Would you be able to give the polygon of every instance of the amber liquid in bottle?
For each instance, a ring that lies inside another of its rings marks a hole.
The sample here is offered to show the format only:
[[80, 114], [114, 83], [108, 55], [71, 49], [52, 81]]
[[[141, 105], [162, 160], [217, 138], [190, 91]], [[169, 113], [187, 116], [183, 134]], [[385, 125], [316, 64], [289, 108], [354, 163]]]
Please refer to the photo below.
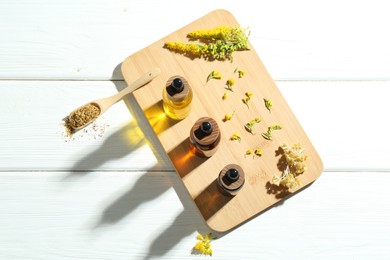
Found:
[[163, 108], [166, 115], [171, 118], [177, 120], [181, 120], [188, 116], [191, 109], [191, 105], [193, 97], [193, 93], [191, 88], [186, 80], [182, 77], [178, 76], [174, 76], [168, 80], [166, 87], [164, 87], [162, 96], [163, 100]]
[[190, 142], [190, 149], [195, 152], [195, 154], [201, 157], [210, 157], [215, 154], [218, 148], [221, 138], [220, 131], [217, 122], [213, 119], [209, 117], [203, 117], [198, 119], [195, 123], [191, 129], [189, 138]]

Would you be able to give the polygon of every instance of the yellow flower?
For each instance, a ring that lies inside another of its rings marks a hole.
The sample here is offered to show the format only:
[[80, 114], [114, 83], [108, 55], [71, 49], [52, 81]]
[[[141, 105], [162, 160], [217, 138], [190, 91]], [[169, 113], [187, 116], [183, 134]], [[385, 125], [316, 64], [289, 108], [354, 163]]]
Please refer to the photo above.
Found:
[[263, 99], [264, 101], [265, 107], [271, 112], [272, 105], [273, 105], [271, 100], [263, 98], [265, 99]]
[[238, 70], [239, 78], [241, 78], [245, 75], [245, 71], [241, 70]]
[[249, 122], [244, 125], [245, 129], [249, 132], [253, 134], [254, 134], [253, 129], [253, 128], [255, 124], [255, 123], [259, 123], [261, 122], [261, 118], [257, 118], [257, 117], [253, 119]]
[[222, 78], [222, 74], [219, 72], [215, 70], [214, 70], [208, 75], [207, 79], [206, 83], [207, 82], [211, 79], [220, 79]]
[[211, 242], [216, 239], [211, 237], [211, 235], [213, 234], [209, 233], [204, 236], [200, 234], [198, 234], [196, 238], [198, 241], [193, 248], [194, 253], [198, 254], [209, 255], [211, 256], [213, 252], [211, 246]]
[[196, 240], [203, 240], [204, 238], [202, 234], [198, 234], [196, 238], [198, 239]]
[[201, 45], [193, 43], [187, 43], [189, 44], [178, 42], [166, 42], [164, 45], [164, 47], [172, 51], [173, 51], [191, 56], [198, 57], [202, 56], [203, 51], [204, 47]]
[[230, 78], [229, 78], [226, 83], [227, 87], [228, 90], [233, 91], [233, 88], [231, 87], [233, 87], [235, 83], [234, 79]]
[[255, 150], [254, 154], [259, 157], [261, 157], [263, 154], [262, 150], [259, 148], [255, 149]]
[[236, 132], [236, 133], [233, 134], [230, 138], [230, 140], [235, 141], [233, 140], [238, 140], [240, 143], [241, 139], [240, 135]]
[[268, 140], [272, 140], [272, 134], [274, 130], [281, 130], [282, 128], [282, 126], [278, 125], [271, 125], [273, 126], [269, 126], [267, 130], [267, 132], [263, 133], [262, 134], [263, 137]]
[[224, 117], [223, 121], [225, 122], [231, 120], [235, 113], [235, 111], [231, 114], [226, 114]]
[[225, 92], [222, 97], [222, 100], [226, 100], [228, 96], [227, 92]]
[[251, 98], [253, 95], [253, 93], [251, 92], [246, 92], [245, 95], [246, 97], [242, 99], [242, 101], [248, 108], [249, 110], [249, 102]]
[[247, 155], [249, 155], [253, 154], [253, 150], [252, 149], [248, 149], [245, 153], [245, 157]]

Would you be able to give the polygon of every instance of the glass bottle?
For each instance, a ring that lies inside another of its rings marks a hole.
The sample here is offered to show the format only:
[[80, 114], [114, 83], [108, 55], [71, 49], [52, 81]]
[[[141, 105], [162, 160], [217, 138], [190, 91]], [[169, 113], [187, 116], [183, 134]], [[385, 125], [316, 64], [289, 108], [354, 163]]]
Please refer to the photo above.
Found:
[[217, 122], [213, 119], [209, 117], [202, 117], [197, 120], [191, 129], [190, 134], [190, 148], [195, 151], [195, 154], [202, 157], [210, 157], [215, 154], [218, 148], [221, 138], [220, 131]]
[[163, 98], [163, 108], [166, 115], [171, 118], [175, 120], [181, 120], [188, 116], [190, 112], [191, 108], [191, 104], [193, 96], [192, 88], [190, 86], [187, 80], [181, 76], [177, 75], [168, 79], [165, 87], [164, 87], [162, 96]]
[[245, 182], [245, 175], [243, 170], [239, 165], [235, 164], [229, 164], [222, 169], [218, 176], [217, 180], [219, 187], [223, 194], [231, 196], [235, 196], [243, 186]]

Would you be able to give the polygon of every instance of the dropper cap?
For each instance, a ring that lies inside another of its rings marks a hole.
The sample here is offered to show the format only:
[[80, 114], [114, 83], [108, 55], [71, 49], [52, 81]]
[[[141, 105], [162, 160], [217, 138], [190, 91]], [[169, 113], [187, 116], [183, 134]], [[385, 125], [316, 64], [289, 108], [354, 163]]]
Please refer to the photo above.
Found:
[[177, 75], [170, 77], [167, 81], [165, 86], [165, 90], [167, 93], [170, 99], [174, 102], [180, 102], [184, 100], [189, 94], [191, 92], [191, 88], [187, 80], [183, 77], [179, 75]]
[[229, 181], [233, 182], [238, 180], [240, 176], [239, 171], [237, 169], [233, 168], [232, 168], [227, 171], [226, 176], [227, 177]]
[[184, 88], [184, 86], [183, 82], [180, 78], [176, 78], [172, 81], [171, 85], [171, 89], [172, 87], [173, 92], [178, 93], [182, 92]]
[[208, 121], [204, 121], [206, 122], [202, 122], [201, 126], [200, 124], [200, 129], [203, 134], [206, 135], [210, 135], [212, 133], [213, 129], [212, 124]]

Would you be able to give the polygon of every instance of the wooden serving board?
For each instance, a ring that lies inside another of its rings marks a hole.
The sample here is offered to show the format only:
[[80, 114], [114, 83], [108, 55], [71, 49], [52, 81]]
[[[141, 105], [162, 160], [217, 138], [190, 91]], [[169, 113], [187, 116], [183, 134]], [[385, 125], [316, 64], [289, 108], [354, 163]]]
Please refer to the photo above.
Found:
[[[303, 185], [290, 191], [292, 194], [314, 181], [321, 173], [323, 168], [321, 159], [272, 79], [262, 63], [252, 45], [249, 51], [235, 52], [233, 61], [206, 61], [202, 59], [191, 59], [163, 48], [165, 42], [172, 41], [187, 42], [186, 34], [194, 30], [210, 28], [221, 25], [240, 26], [232, 14], [224, 10], [216, 10], [169, 35], [125, 59], [122, 65], [122, 73], [128, 83], [132, 82], [149, 69], [159, 67], [162, 73], [150, 83], [134, 92], [135, 98], [172, 162], [189, 193], [210, 228], [220, 232], [227, 231], [241, 224], [274, 205], [290, 193], [269, 183], [274, 175], [280, 176], [283, 172], [277, 167], [280, 159], [276, 152], [282, 144], [300, 143], [309, 157], [307, 164], [308, 169], [299, 177]], [[167, 80], [174, 75], [181, 75], [188, 80], [194, 92], [191, 114], [182, 121], [175, 121], [164, 116], [162, 105], [162, 92]], [[198, 157], [189, 150], [189, 133], [196, 120], [205, 116], [212, 117], [217, 121], [221, 131], [222, 138], [217, 153], [208, 159]], [[227, 197], [218, 190], [216, 179], [220, 171], [227, 165], [232, 163], [240, 165], [245, 173], [245, 184], [235, 197]], [[283, 125], [283, 129], [274, 132], [272, 141], [264, 139], [261, 135], [269, 126], [275, 124]], [[259, 117], [263, 120], [254, 126], [255, 135], [246, 131], [244, 125], [255, 117]], [[228, 78], [235, 79], [234, 92], [228, 92], [227, 100], [222, 100]], [[211, 80], [206, 83], [207, 77], [213, 69], [221, 72], [224, 77], [220, 80]], [[262, 157], [245, 156], [246, 150], [260, 148], [264, 152]], [[246, 92], [252, 92], [253, 96], [250, 101], [249, 108], [242, 102]], [[264, 106], [263, 97], [272, 100], [273, 106], [270, 113]], [[237, 131], [242, 137], [241, 142], [228, 140]], [[223, 122], [224, 115], [236, 111], [231, 121]], [[247, 73], [241, 78], [233, 71], [238, 68]]]

